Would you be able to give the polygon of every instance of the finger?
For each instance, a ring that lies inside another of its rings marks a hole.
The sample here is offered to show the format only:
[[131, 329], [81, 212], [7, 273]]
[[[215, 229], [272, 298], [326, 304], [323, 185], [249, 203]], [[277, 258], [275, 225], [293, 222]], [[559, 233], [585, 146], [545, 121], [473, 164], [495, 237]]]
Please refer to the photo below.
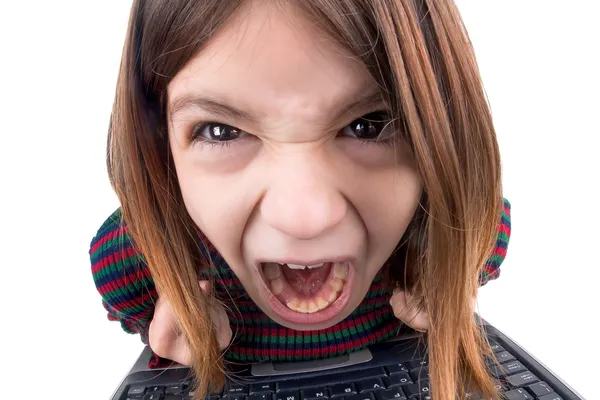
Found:
[[190, 355], [186, 340], [179, 332], [179, 328], [174, 315], [167, 301], [163, 298], [159, 298], [156, 303], [153, 317], [149, 327], [149, 344], [154, 353], [160, 356], [184, 365], [190, 365]]
[[153, 317], [149, 329], [151, 330], [154, 337], [162, 341], [170, 341], [175, 339], [179, 334], [176, 318], [169, 305], [168, 302], [161, 297], [160, 296], [156, 303]]
[[232, 332], [228, 317], [226, 311], [224, 307], [221, 303], [217, 301], [213, 307], [213, 311], [211, 317], [215, 325], [215, 329], [217, 334], [217, 339], [220, 350], [226, 349], [229, 344], [231, 340], [232, 336]]
[[[211, 319], [214, 326], [219, 347], [222, 350], [228, 346], [232, 337], [232, 332], [227, 314], [223, 304], [215, 299], [210, 299], [214, 301], [211, 305]], [[211, 285], [209, 281], [199, 281], [201, 289], [207, 294], [211, 293]]]
[[172, 356], [168, 358], [182, 365], [190, 366], [192, 360], [190, 348], [185, 336], [181, 335], [174, 341], [172, 352]]
[[427, 330], [429, 325], [427, 315], [426, 313], [415, 308], [409, 306], [412, 298], [403, 291], [398, 291], [390, 298], [390, 303], [396, 317], [415, 330], [423, 331]]
[[206, 294], [210, 294], [211, 292], [211, 286], [210, 282], [205, 280], [200, 280], [199, 283], [201, 288]]

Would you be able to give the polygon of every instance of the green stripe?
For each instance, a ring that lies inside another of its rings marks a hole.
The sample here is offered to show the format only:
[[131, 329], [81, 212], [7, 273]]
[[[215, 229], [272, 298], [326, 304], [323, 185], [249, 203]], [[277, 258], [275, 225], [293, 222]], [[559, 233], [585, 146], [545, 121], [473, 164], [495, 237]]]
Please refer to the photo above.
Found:
[[103, 294], [103, 296], [107, 301], [111, 301], [116, 300], [119, 295], [125, 295], [133, 293], [148, 292], [150, 286], [153, 286], [153, 281], [146, 279], [142, 279], [137, 281], [133, 284], [126, 285], [120, 288], [116, 288], [108, 291]]
[[504, 232], [498, 232], [497, 239], [505, 243], [508, 243], [509, 241], [509, 236]]
[[137, 306], [127, 307], [117, 310], [118, 313], [122, 315], [122, 317], [130, 318], [148, 310], [148, 309], [154, 305], [154, 301], [153, 300], [149, 300], [149, 301], [143, 303]]
[[487, 264], [495, 262], [497, 263], [501, 263], [504, 259], [505, 258], [501, 255], [497, 255], [497, 254], [489, 257], [486, 263]]
[[[110, 252], [110, 254], [114, 254], [115, 251], [121, 251], [130, 248], [130, 246], [125, 246], [125, 239], [130, 237], [128, 234], [119, 234], [108, 240], [96, 249], [96, 251], [92, 252], [90, 256], [93, 262], [101, 256], [98, 255], [108, 249]], [[136, 249], [131, 246], [131, 248], [135, 250]]]
[[124, 258], [116, 262], [106, 265], [102, 268], [92, 274], [93, 278], [96, 282], [105, 277], [110, 273], [111, 276], [118, 272], [120, 273], [120, 276], [125, 276], [140, 269], [142, 261], [140, 256], [135, 255], [130, 257]]

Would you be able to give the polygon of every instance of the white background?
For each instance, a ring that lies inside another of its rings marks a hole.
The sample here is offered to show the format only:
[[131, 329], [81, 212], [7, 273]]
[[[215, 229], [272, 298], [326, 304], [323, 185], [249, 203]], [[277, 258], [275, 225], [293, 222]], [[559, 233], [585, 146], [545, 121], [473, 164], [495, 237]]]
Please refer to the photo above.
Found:
[[[37, 398], [36, 392], [47, 398], [74, 399], [107, 399], [142, 348], [139, 338], [122, 333], [118, 324], [108, 322], [92, 281], [88, 255], [89, 242], [102, 222], [118, 205], [107, 178], [104, 161], [106, 131], [130, 2], [122, 0], [1, 2], [0, 7], [0, 157], [2, 225], [0, 236], [0, 290], [2, 315], [0, 321], [0, 381], [4, 398]], [[597, 1], [463, 0], [458, 2], [473, 40], [496, 125], [503, 157], [505, 195], [513, 204], [513, 234], [501, 278], [481, 289], [479, 305], [481, 314], [535, 355], [588, 399], [600, 399], [597, 371], [600, 360], [598, 334], [600, 291], [598, 230], [600, 226], [598, 189], [600, 81], [598, 10]]]

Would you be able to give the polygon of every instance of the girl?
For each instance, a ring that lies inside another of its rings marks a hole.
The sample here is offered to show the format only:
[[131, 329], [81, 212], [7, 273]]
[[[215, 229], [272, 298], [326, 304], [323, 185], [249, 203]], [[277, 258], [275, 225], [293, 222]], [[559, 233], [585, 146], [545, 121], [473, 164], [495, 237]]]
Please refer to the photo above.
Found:
[[244, 361], [299, 360], [340, 355], [392, 337], [403, 322], [427, 334], [433, 397], [439, 400], [464, 398], [466, 390], [477, 390], [487, 398], [497, 396], [483, 360], [490, 348], [472, 316], [477, 287], [498, 276], [510, 232], [508, 203], [502, 197], [499, 151], [471, 45], [452, 0], [179, 0], [134, 0], [119, 76], [108, 141], [108, 170], [122, 208], [105, 222], [92, 242], [91, 255], [94, 277], [110, 319], [119, 320], [126, 331], [139, 333], [158, 356], [191, 366], [197, 378], [197, 399], [223, 383], [223, 359]]

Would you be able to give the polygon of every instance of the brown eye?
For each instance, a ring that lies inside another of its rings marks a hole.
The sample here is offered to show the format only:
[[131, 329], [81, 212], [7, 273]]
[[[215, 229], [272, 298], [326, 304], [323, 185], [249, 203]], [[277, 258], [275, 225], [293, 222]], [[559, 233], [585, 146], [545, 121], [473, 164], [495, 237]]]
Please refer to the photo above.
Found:
[[215, 142], [224, 142], [238, 139], [246, 135], [246, 132], [232, 126], [218, 123], [204, 123], [196, 126], [193, 131], [191, 139], [194, 141], [199, 140]]
[[354, 137], [358, 139], [367, 140], [381, 139], [388, 135], [390, 130], [386, 128], [390, 122], [390, 116], [384, 112], [373, 112], [351, 122], [350, 124], [343, 128], [341, 133], [346, 136]]

